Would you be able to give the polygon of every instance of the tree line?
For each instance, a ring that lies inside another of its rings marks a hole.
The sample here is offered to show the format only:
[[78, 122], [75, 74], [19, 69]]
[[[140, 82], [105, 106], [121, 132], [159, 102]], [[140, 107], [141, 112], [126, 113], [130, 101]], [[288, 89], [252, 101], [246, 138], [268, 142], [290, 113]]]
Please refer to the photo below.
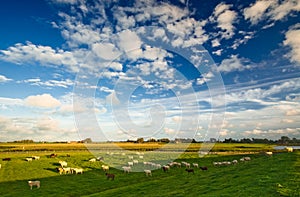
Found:
[[[222, 143], [254, 143], [269, 144], [290, 145], [300, 145], [300, 139], [294, 138], [290, 138], [287, 136], [281, 136], [281, 138], [276, 140], [273, 140], [265, 138], [244, 138], [240, 139], [226, 138], [223, 140], [218, 140], [214, 138], [212, 138], [205, 142], [217, 143], [215, 142]], [[177, 138], [173, 140], [166, 138], [157, 139], [151, 138], [147, 140], [143, 138], [139, 138], [136, 140], [129, 140], [129, 139], [125, 142], [134, 143], [202, 143], [205, 141], [196, 141], [195, 139], [187, 138]], [[32, 140], [28, 139], [24, 139], [26, 140], [21, 140], [13, 141], [13, 143], [28, 143], [26, 144], [33, 143], [37, 143]], [[91, 138], [86, 138], [86, 139], [79, 141], [74, 141], [74, 143], [93, 143], [93, 142]], [[71, 143], [69, 142], [53, 142], [56, 143]], [[49, 143], [47, 142], [41, 142], [44, 143]]]

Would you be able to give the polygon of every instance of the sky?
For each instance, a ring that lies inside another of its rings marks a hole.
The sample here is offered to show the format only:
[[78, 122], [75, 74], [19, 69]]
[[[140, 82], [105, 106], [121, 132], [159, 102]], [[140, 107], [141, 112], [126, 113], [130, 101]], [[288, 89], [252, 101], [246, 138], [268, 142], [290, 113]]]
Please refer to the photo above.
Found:
[[247, 0], [229, 1], [179, 0], [175, 1], [137, 0], [124, 1], [110, 0], [29, 0], [25, 1], [7, 0], [0, 3], [0, 142], [30, 139], [37, 141], [76, 141], [90, 137], [94, 141], [115, 141], [140, 138], [193, 138], [199, 141], [215, 138], [222, 140], [226, 138], [259, 138], [278, 139], [282, 136], [300, 138], [300, 0]]

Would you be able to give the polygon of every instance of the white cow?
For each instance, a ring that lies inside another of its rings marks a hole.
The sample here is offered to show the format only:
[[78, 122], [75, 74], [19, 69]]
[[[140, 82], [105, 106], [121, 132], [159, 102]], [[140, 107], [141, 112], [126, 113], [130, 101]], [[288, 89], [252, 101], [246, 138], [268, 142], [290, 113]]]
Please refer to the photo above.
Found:
[[151, 170], [144, 170], [144, 171], [147, 177], [148, 176], [152, 176]]
[[293, 152], [293, 147], [286, 147], [285, 149], [289, 152]]
[[81, 173], [79, 174], [83, 174], [83, 169], [81, 168], [71, 168], [71, 172], [73, 175], [73, 173], [78, 174]]
[[272, 156], [273, 154], [273, 152], [269, 151], [264, 153], [268, 156]]
[[65, 161], [59, 161], [59, 165], [60, 164], [62, 168], [67, 166], [67, 162]]
[[124, 166], [122, 167], [124, 171], [124, 173], [129, 173], [131, 171], [131, 167], [129, 166]]
[[32, 161], [32, 158], [26, 158], [26, 161]]
[[31, 191], [32, 189], [33, 186], [37, 186], [37, 188], [40, 188], [40, 181], [28, 181], [28, 186], [29, 184]]

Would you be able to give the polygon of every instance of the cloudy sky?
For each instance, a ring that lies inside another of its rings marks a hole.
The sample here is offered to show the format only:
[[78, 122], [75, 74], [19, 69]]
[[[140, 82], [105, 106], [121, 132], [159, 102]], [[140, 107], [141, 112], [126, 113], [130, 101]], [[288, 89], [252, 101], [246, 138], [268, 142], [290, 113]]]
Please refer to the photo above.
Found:
[[0, 2], [0, 141], [9, 141], [25, 139], [32, 139], [36, 141], [61, 141], [78, 140], [90, 137], [95, 141], [136, 139], [138, 137], [151, 138], [193, 138], [200, 140], [214, 138], [262, 138], [277, 139], [284, 135], [300, 138], [300, 2], [296, 0], [207, 1], [191, 0], [166, 1], [146, 0], [127, 1], [107, 0], [92, 1], [86, 0], [30, 0], [26, 1], [8, 0]]

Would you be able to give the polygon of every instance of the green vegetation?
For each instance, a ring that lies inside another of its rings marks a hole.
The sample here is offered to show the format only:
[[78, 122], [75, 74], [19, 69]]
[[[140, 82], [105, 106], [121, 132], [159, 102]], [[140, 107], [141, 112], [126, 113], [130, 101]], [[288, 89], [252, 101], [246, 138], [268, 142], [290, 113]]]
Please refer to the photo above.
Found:
[[[269, 145], [242, 144], [216, 144], [213, 151], [220, 152], [229, 151], [230, 154], [224, 154], [220, 155], [214, 154], [199, 158], [197, 152], [187, 151], [180, 156], [177, 161], [185, 161], [191, 163], [197, 163], [201, 166], [208, 166], [208, 171], [195, 170], [195, 174], [189, 174], [183, 170], [186, 168], [173, 168], [168, 172], [165, 173], [161, 170], [152, 171], [153, 177], [146, 177], [144, 173], [136, 172], [125, 174], [117, 169], [110, 169], [110, 173], [114, 173], [116, 177], [114, 181], [106, 180], [105, 173], [101, 168], [102, 162], [89, 162], [88, 160], [94, 156], [81, 145], [75, 144], [65, 144], [23, 145], [15, 145], [9, 144], [5, 150], [12, 149], [18, 149], [23, 150], [22, 146], [26, 146], [24, 151], [8, 152], [2, 152], [0, 163], [2, 167], [0, 170], [0, 196], [102, 196], [204, 196], [300, 196], [300, 152], [295, 152], [291, 153], [283, 152], [268, 156], [258, 153], [263, 150], [272, 150]], [[67, 161], [69, 167], [79, 167], [84, 169], [84, 174], [76, 174], [59, 175], [56, 169], [59, 160]], [[246, 154], [252, 158], [252, 160], [244, 163], [240, 162], [236, 165], [214, 167], [211, 162], [220, 161], [228, 161], [237, 160], [246, 155], [240, 151], [253, 151], [259, 154]], [[105, 154], [107, 150], [111, 150], [115, 146], [101, 144], [101, 148], [106, 147], [100, 154], [104, 156], [104, 161], [108, 161], [113, 156]], [[41, 189], [35, 187], [31, 191], [27, 183], [28, 180], [41, 180]], [[40, 156], [40, 160], [28, 162], [24, 159], [33, 155]], [[55, 158], [49, 158], [49, 156], [54, 150], [59, 156]], [[192, 144], [189, 150], [197, 150], [197, 144]], [[1, 161], [5, 157], [10, 157], [12, 161]], [[140, 148], [141, 144], [135, 144], [135, 149]], [[144, 169], [143, 164], [138, 164], [139, 168]], [[170, 153], [166, 153], [164, 157], [167, 159]], [[149, 159], [145, 153], [144, 160]], [[178, 147], [174, 146], [172, 147], [178, 150]], [[4, 150], [2, 145], [0, 151]], [[94, 149], [100, 149], [99, 146]], [[170, 146], [167, 150], [171, 150]]]

